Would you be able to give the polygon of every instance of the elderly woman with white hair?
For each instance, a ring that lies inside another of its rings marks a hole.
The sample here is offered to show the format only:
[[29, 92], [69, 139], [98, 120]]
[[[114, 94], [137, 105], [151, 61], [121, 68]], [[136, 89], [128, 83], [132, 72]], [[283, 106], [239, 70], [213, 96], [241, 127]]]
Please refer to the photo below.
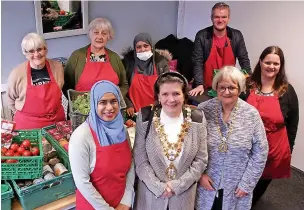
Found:
[[208, 138], [208, 164], [207, 168], [202, 174], [200, 181], [200, 186], [198, 187], [196, 209], [199, 210], [213, 210], [217, 209], [228, 210], [249, 210], [251, 207], [253, 189], [261, 176], [267, 159], [268, 149], [268, 144], [263, 123], [258, 111], [255, 108], [239, 98], [240, 93], [245, 91], [245, 78], [242, 72], [233, 66], [227, 66], [220, 69], [219, 73], [215, 76], [212, 83], [212, 87], [217, 93], [217, 97], [199, 104], [198, 109], [204, 111], [207, 122]]
[[126, 96], [128, 89], [128, 82], [127, 82], [125, 69], [119, 55], [107, 48], [106, 45], [108, 41], [114, 38], [114, 31], [110, 22], [110, 21], [104, 18], [96, 18], [88, 25], [88, 35], [90, 39], [90, 44], [73, 52], [68, 61], [65, 67], [65, 81], [64, 90], [73, 89], [80, 91], [90, 91], [91, 87], [97, 82], [101, 80], [106, 80], [113, 83], [119, 87], [124, 97]]
[[26, 61], [16, 67], [11, 73], [8, 79], [8, 87], [7, 91], [8, 101], [8, 105], [14, 114], [14, 120], [16, 123], [16, 129], [29, 129], [40, 128], [56, 123], [54, 122], [65, 120], [65, 114], [62, 105], [62, 94], [61, 90], [64, 83], [64, 76], [62, 64], [59, 62], [52, 60], [46, 59], [47, 51], [47, 45], [43, 37], [35, 33], [28, 33], [23, 39], [21, 45], [22, 51], [28, 61]]

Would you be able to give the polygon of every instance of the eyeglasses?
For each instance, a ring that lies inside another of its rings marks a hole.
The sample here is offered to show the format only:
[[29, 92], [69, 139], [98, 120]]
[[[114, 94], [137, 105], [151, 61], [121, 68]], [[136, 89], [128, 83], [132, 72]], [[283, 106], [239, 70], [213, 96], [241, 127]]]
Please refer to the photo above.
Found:
[[33, 49], [31, 50], [25, 52], [33, 55], [35, 52], [36, 52], [40, 54], [42, 51], [46, 50], [46, 48], [44, 47], [42, 48], [38, 48], [35, 50]]
[[231, 86], [226, 87], [222, 86], [218, 86], [218, 90], [220, 93], [224, 93], [226, 90], [227, 88], [228, 90], [228, 92], [231, 93], [235, 93], [239, 88]]

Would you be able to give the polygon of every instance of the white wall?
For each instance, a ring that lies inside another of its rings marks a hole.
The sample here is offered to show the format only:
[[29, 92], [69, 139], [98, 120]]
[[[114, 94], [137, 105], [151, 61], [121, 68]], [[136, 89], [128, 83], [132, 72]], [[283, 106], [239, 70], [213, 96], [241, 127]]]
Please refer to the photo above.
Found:
[[[304, 33], [303, 14], [304, 2], [228, 2], [231, 8], [231, 21], [229, 25], [240, 30], [244, 36], [252, 67], [256, 64], [260, 55], [264, 48], [271, 45], [277, 45], [281, 47], [285, 55], [287, 76], [290, 82], [294, 87], [298, 95], [300, 107], [300, 120], [299, 127], [292, 159], [292, 165], [304, 171], [304, 113], [302, 104], [304, 104], [304, 81], [303, 83], [304, 70], [302, 62], [303, 58], [304, 41], [303, 37]], [[197, 31], [207, 26], [211, 25], [210, 15], [211, 9], [215, 2], [184, 2], [184, 18], [182, 23], [179, 18], [178, 29], [181, 38], [184, 36], [194, 40]], [[179, 14], [179, 17], [183, 15]]]

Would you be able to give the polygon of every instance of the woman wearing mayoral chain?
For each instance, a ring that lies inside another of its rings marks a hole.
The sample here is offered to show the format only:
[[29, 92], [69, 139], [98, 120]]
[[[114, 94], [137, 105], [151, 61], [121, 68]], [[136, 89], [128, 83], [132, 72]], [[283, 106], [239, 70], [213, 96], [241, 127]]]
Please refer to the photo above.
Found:
[[198, 186], [196, 208], [198, 210], [248, 210], [251, 208], [252, 194], [254, 188], [262, 174], [267, 159], [268, 147], [264, 126], [258, 111], [255, 108], [239, 98], [240, 93], [245, 91], [245, 78], [242, 72], [236, 68], [231, 66], [227, 66], [220, 69], [219, 73], [214, 77], [213, 81], [212, 88], [217, 91], [217, 97], [202, 103], [197, 108], [204, 111], [207, 123], [208, 135], [208, 167], [203, 173], [200, 180], [200, 186]]
[[136, 171], [139, 178], [137, 193], [137, 199], [135, 205], [135, 209], [140, 210], [153, 210], [158, 209], [167, 210], [194, 210], [195, 197], [198, 181], [207, 164], [207, 138], [206, 121], [203, 112], [185, 105], [187, 93], [187, 80], [180, 74], [176, 72], [167, 72], [159, 76], [154, 86], [155, 97], [156, 105], [142, 108], [139, 113], [137, 119], [134, 152]]

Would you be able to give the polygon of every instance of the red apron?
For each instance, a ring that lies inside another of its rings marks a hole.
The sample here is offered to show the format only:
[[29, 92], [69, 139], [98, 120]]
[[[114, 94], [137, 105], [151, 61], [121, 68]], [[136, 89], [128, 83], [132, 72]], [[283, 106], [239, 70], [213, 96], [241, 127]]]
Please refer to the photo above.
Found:
[[[96, 160], [95, 167], [93, 171], [90, 175], [90, 181], [103, 198], [111, 207], [115, 208], [120, 202], [124, 194], [126, 186], [127, 174], [130, 168], [132, 156], [128, 140], [125, 140], [124, 142], [107, 146], [101, 146], [98, 140], [95, 132], [90, 128], [91, 132], [93, 136], [96, 147]], [[76, 190], [76, 209], [83, 210], [95, 210], [92, 206], [82, 195], [79, 190]]]
[[255, 90], [252, 90], [247, 100], [248, 103], [254, 106], [258, 110], [263, 121], [266, 132], [268, 142], [269, 146], [269, 151], [267, 160], [265, 168], [261, 179], [269, 179], [290, 178], [291, 151], [290, 150], [287, 132], [282, 113], [280, 107], [278, 96], [262, 96], [255, 94]]
[[40, 128], [54, 124], [56, 122], [65, 120], [65, 116], [64, 109], [62, 105], [62, 92], [53, 76], [49, 63], [46, 60], [46, 65], [48, 73], [50, 77], [50, 82], [46, 84], [36, 86], [32, 85], [31, 70], [30, 64], [28, 61], [27, 72], [27, 85], [25, 102], [22, 110], [15, 113], [14, 120], [16, 123], [16, 129], [29, 129]]
[[235, 66], [236, 61], [233, 53], [230, 40], [226, 37], [226, 46], [222, 47], [218, 47], [215, 42], [214, 37], [212, 41], [212, 46], [209, 57], [208, 58], [204, 65], [204, 72], [203, 70], [204, 78], [204, 88], [207, 88], [212, 87], [213, 73], [214, 69], [219, 69], [224, 66], [226, 65], [230, 65]]
[[156, 81], [158, 77], [155, 65], [154, 68], [154, 74], [150, 76], [138, 73], [137, 69], [136, 68], [134, 74], [129, 91], [129, 95], [132, 102], [137, 113], [137, 111], [141, 108], [149, 105], [154, 103], [154, 84]]
[[106, 53], [106, 62], [91, 62], [90, 59], [91, 47], [89, 47], [87, 53], [86, 63], [85, 65], [82, 73], [75, 88], [76, 91], [90, 91], [92, 86], [97, 82], [101, 80], [106, 80], [110, 81], [116, 85], [120, 84], [119, 83], [119, 79], [116, 73], [111, 65], [107, 51]]

